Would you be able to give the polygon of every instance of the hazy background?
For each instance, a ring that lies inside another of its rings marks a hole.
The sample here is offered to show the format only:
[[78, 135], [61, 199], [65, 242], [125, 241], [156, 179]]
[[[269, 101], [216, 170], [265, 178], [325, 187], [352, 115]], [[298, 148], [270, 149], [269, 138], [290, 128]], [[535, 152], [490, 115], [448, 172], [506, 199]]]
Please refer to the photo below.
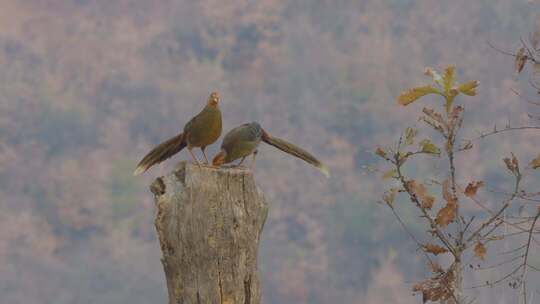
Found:
[[[422, 74], [425, 66], [457, 65], [460, 80], [480, 79], [479, 97], [466, 98], [468, 135], [491, 128], [493, 123], [526, 122], [527, 104], [511, 93], [510, 88], [527, 88], [527, 77], [513, 78], [513, 59], [496, 52], [486, 44], [488, 40], [510, 50], [518, 47], [519, 37], [531, 30], [540, 5], [527, 0], [390, 0], [184, 1], [162, 0], [0, 0], [0, 300], [1, 304], [66, 303], [166, 303], [166, 288], [153, 224], [154, 206], [148, 183], [190, 155], [184, 152], [139, 178], [131, 176], [135, 164], [152, 146], [177, 133], [190, 118], [201, 109], [212, 89], [220, 91], [225, 129], [256, 119], [272, 134], [287, 139], [312, 151], [329, 165], [333, 177], [327, 180], [311, 167], [268, 146], [261, 147], [255, 177], [270, 203], [270, 211], [263, 235], [259, 261], [265, 303], [419, 303], [409, 290], [412, 282], [425, 277], [423, 262], [405, 233], [398, 226], [387, 209], [375, 203], [383, 187], [379, 173], [364, 170], [376, 164], [371, 152], [379, 144], [391, 143], [404, 127], [415, 123], [421, 105], [398, 107], [394, 99], [402, 89], [428, 81]], [[500, 159], [511, 151], [527, 160], [538, 151], [539, 135], [534, 133], [516, 133], [484, 141], [461, 159], [469, 170], [457, 172], [461, 177], [482, 179], [503, 168]], [[484, 301], [495, 299], [506, 304], [516, 294], [509, 288], [470, 291]], [[413, 224], [418, 218], [405, 208], [405, 219]], [[540, 280], [532, 279], [531, 286], [539, 288]]]

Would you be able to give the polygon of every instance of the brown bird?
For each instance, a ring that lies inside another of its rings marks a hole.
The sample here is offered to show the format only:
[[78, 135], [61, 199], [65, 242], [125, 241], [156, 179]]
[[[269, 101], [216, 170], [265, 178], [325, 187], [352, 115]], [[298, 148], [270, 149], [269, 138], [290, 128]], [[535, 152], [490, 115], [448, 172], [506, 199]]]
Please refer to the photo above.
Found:
[[209, 162], [205, 152], [205, 148], [216, 141], [220, 137], [222, 130], [222, 119], [219, 107], [219, 98], [218, 93], [213, 92], [209, 97], [206, 105], [203, 110], [189, 121], [184, 127], [183, 132], [172, 138], [160, 144], [148, 153], [139, 163], [134, 171], [134, 175], [138, 175], [144, 172], [154, 165], [159, 163], [169, 158], [179, 152], [186, 147], [197, 164], [201, 164], [191, 150], [195, 147], [199, 147], [202, 151], [207, 164]]
[[247, 156], [253, 155], [252, 167], [254, 164], [258, 146], [261, 141], [271, 145], [285, 152], [303, 160], [314, 166], [322, 172], [327, 177], [329, 177], [329, 171], [321, 162], [308, 152], [297, 146], [284, 140], [271, 136], [256, 122], [252, 122], [238, 126], [227, 133], [224, 138], [221, 146], [221, 150], [213, 159], [213, 165], [218, 166], [241, 159], [238, 165], [241, 165]]

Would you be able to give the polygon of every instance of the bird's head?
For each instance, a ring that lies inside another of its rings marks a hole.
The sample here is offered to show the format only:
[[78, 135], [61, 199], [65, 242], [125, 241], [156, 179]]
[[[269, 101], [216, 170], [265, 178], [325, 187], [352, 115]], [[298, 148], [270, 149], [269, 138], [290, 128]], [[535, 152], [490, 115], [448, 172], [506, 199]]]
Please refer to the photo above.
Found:
[[215, 166], [220, 166], [224, 164], [225, 163], [225, 159], [227, 154], [224, 150], [222, 150], [217, 154], [215, 155], [212, 161], [212, 165]]
[[212, 92], [209, 97], [208, 100], [208, 105], [215, 107], [217, 107], [219, 102], [219, 94], [216, 92]]

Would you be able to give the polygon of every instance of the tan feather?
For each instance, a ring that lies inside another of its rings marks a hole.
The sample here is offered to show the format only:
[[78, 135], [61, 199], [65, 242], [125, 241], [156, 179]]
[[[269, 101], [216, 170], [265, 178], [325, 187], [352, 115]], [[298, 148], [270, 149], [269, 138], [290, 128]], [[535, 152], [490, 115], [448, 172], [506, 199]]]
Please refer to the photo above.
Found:
[[182, 133], [160, 144], [155, 148], [148, 153], [139, 163], [136, 168], [133, 174], [136, 176], [143, 173], [148, 170], [152, 166], [161, 162], [169, 158], [182, 150], [186, 145], [184, 138], [183, 133]]
[[277, 138], [269, 135], [266, 131], [263, 130], [262, 140], [267, 143], [281, 150], [282, 151], [301, 159], [314, 166], [324, 174], [327, 178], [331, 176], [330, 175], [328, 168], [323, 164], [315, 157], [311, 154], [303, 149], [293, 144], [282, 139]]

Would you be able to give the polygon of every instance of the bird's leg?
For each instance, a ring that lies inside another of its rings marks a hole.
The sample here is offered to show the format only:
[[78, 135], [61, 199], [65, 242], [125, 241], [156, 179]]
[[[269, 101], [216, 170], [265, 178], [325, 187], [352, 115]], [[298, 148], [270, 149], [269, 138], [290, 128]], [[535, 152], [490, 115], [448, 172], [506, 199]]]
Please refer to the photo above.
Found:
[[196, 156], [195, 155], [192, 150], [192, 147], [190, 146], [188, 146], [188, 150], [192, 157], [195, 161], [198, 166], [200, 167], [200, 163]]
[[257, 153], [258, 155], [258, 150], [255, 150], [253, 153], [252, 163], [251, 164], [250, 168], [252, 171], [255, 167], [255, 162]]
[[246, 156], [244, 156], [237, 165], [237, 167], [241, 166], [243, 162], [246, 158]]
[[204, 147], [201, 147], [201, 150], [205, 159], [207, 165], [208, 163], [209, 165], [209, 161], [205, 152], [205, 150], [206, 146], [202, 146]]

